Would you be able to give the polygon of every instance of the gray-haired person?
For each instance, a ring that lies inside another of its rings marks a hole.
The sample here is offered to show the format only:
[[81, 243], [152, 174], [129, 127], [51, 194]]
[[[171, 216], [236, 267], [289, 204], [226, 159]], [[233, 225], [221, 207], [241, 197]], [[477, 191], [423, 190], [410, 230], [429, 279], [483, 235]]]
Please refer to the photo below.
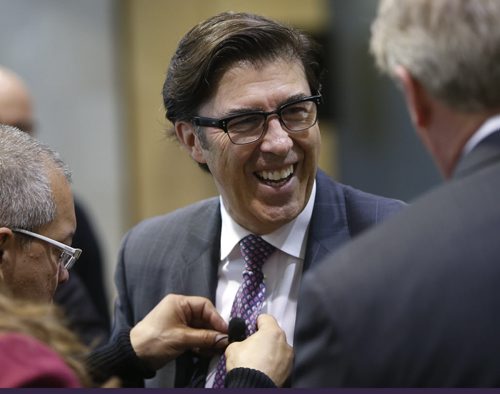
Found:
[[0, 278], [7, 288], [16, 296], [37, 301], [51, 301], [58, 284], [68, 280], [68, 271], [82, 252], [70, 246], [76, 226], [72, 193], [70, 186], [70, 173], [56, 152], [13, 127], [0, 125]]
[[298, 327], [295, 386], [304, 387], [354, 386], [390, 387], [472, 387], [499, 386], [500, 311], [500, 203], [500, 28], [500, 2], [496, 0], [383, 0], [372, 28], [371, 48], [380, 68], [394, 78], [403, 91], [412, 121], [419, 136], [433, 157], [447, 182], [417, 199], [399, 214], [363, 236], [327, 259], [304, 279], [303, 296], [306, 302]]

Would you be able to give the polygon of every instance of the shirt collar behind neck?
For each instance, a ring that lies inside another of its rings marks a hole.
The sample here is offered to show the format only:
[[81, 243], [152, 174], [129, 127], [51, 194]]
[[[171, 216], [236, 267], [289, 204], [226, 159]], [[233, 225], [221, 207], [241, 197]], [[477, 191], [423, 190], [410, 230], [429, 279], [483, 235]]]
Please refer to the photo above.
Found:
[[484, 122], [480, 127], [469, 139], [465, 145], [462, 152], [462, 157], [471, 152], [481, 141], [494, 132], [500, 130], [500, 114], [495, 116], [491, 117]]
[[[305, 244], [307, 232], [313, 209], [316, 191], [316, 181], [314, 181], [310, 197], [305, 207], [299, 215], [294, 219], [271, 233], [262, 236], [262, 238], [272, 245], [284, 252], [292, 256], [303, 259], [305, 254]], [[225, 208], [222, 197], [220, 195], [220, 206], [222, 222], [220, 249], [221, 260], [225, 260], [241, 239], [250, 234], [249, 230], [246, 229], [234, 221]]]

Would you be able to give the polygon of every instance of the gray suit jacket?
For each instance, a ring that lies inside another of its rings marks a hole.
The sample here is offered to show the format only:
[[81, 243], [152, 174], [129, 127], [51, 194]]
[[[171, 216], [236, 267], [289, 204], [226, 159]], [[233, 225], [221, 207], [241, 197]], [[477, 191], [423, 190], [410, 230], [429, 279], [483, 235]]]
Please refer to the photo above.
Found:
[[[122, 328], [132, 326], [140, 320], [168, 293], [205, 296], [214, 301], [217, 283], [217, 271], [220, 258], [220, 239], [221, 223], [219, 198], [212, 198], [165, 215], [146, 220], [130, 230], [123, 240], [115, 277], [118, 295], [112, 336], [116, 336]], [[305, 271], [337, 248], [368, 227], [380, 221], [403, 206], [402, 202], [368, 194], [333, 181], [322, 172], [318, 172], [316, 197], [308, 235], [304, 265]], [[158, 371], [157, 376], [145, 384], [151, 387], [165, 387], [204, 384], [203, 372], [196, 377], [198, 372], [206, 370], [206, 360], [197, 358], [191, 354], [186, 354]]]
[[500, 380], [500, 131], [486, 139], [462, 160], [453, 179], [420, 198], [391, 219], [360, 237], [328, 258], [304, 278], [296, 328], [296, 364], [293, 386], [302, 387], [362, 386], [387, 387], [499, 386]]

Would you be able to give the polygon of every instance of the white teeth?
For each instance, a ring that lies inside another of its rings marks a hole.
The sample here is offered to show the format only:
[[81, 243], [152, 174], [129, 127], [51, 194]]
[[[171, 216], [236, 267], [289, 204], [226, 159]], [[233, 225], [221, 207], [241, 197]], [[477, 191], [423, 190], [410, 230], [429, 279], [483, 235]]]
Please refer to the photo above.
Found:
[[291, 165], [286, 168], [281, 170], [269, 171], [262, 171], [256, 174], [260, 177], [265, 180], [267, 180], [278, 181], [283, 180], [289, 176], [293, 173], [293, 165]]

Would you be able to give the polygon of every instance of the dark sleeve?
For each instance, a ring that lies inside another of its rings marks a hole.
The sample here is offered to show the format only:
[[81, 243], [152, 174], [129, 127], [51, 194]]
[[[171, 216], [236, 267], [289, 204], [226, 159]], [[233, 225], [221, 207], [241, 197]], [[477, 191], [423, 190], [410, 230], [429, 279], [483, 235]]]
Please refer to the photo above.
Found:
[[254, 369], [246, 368], [235, 368], [230, 371], [226, 375], [224, 384], [226, 388], [278, 388], [274, 383], [267, 375], [260, 371]]
[[89, 215], [79, 200], [75, 198], [75, 212], [77, 223], [77, 228], [73, 238], [73, 245], [77, 248], [81, 248], [83, 252], [78, 261], [72, 270], [78, 274], [87, 290], [92, 301], [104, 324], [107, 331], [110, 329], [110, 318], [108, 298], [104, 282], [104, 262], [102, 258], [102, 250], [101, 243]]
[[153, 369], [149, 368], [142, 360], [138, 358], [130, 342], [130, 330], [123, 330], [116, 335], [113, 340], [91, 352], [86, 361], [87, 367], [95, 383], [100, 384], [104, 382], [112, 376], [116, 376], [120, 378], [124, 387], [143, 387], [145, 379], [154, 377], [156, 373]]
[[67, 320], [69, 326], [87, 346], [92, 347], [99, 346], [107, 341], [109, 334], [106, 323], [96, 309], [90, 298], [87, 290], [78, 276], [75, 272], [71, 272], [68, 281], [59, 285], [56, 290], [54, 297], [54, 302], [59, 306]]

